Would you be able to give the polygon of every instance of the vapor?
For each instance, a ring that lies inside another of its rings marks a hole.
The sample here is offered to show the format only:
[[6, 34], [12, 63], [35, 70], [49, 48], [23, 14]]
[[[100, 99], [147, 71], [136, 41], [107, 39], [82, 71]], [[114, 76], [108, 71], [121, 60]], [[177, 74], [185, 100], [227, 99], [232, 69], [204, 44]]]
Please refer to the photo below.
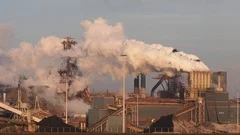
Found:
[[[208, 68], [197, 56], [180, 52], [173, 48], [164, 46], [160, 44], [147, 44], [141, 41], [138, 41], [134, 39], [127, 39], [124, 34], [123, 24], [119, 23], [110, 26], [105, 19], [99, 18], [92, 22], [87, 20], [81, 22], [81, 24], [85, 30], [83, 40], [72, 48], [71, 50], [64, 51], [61, 43], [64, 39], [53, 36], [41, 38], [39, 42], [34, 45], [29, 43], [23, 42], [17, 48], [13, 48], [8, 51], [0, 50], [0, 71], [2, 75], [0, 77], [0, 83], [15, 86], [17, 86], [20, 77], [24, 76], [25, 80], [23, 80], [22, 87], [28, 88], [29, 86], [36, 85], [41, 85], [48, 86], [48, 90], [45, 90], [43, 95], [47, 95], [49, 96], [41, 96], [51, 102], [56, 102], [51, 100], [53, 100], [57, 93], [64, 92], [64, 87], [59, 87], [60, 76], [58, 72], [62, 67], [63, 58], [66, 56], [77, 57], [77, 65], [84, 75], [80, 77], [76, 77], [69, 89], [69, 97], [75, 96], [77, 92], [83, 90], [87, 85], [91, 85], [92, 80], [98, 76], [111, 75], [113, 79], [121, 79], [122, 75], [126, 75], [129, 74], [134, 76], [139, 73], [149, 73], [155, 71], [161, 71], [165, 69], [171, 69], [187, 71], [202, 71], [209, 70]], [[76, 108], [77, 102], [74, 99], [69, 107]], [[127, 69], [123, 70], [123, 65], [125, 63]], [[87, 111], [88, 106], [84, 106], [86, 107], [81, 109]], [[122, 53], [127, 57], [121, 57]], [[52, 94], [48, 94], [50, 89]], [[73, 112], [74, 109], [69, 109]], [[84, 105], [79, 102], [80, 103], [82, 107]]]

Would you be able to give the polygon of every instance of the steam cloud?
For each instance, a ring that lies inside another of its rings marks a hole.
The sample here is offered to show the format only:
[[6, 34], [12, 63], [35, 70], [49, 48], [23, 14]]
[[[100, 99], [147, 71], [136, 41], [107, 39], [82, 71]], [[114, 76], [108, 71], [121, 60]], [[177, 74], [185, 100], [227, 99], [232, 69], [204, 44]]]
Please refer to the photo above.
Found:
[[[61, 42], [65, 40], [54, 36], [43, 38], [35, 45], [24, 42], [21, 43], [18, 48], [13, 48], [7, 52], [0, 49], [0, 71], [1, 73], [0, 82], [4, 84], [9, 84], [15, 86], [18, 84], [19, 76], [23, 75], [28, 79], [23, 82], [23, 86], [27, 87], [31, 85], [48, 85], [50, 90], [54, 91], [58, 90], [60, 76], [57, 71], [61, 68], [62, 58], [65, 56], [69, 56], [76, 57], [78, 61], [78, 66], [83, 73], [83, 76], [76, 79], [70, 89], [69, 96], [71, 96], [84, 89], [88, 85], [89, 85], [95, 76], [102, 75], [110, 75], [115, 79], [121, 79], [122, 75], [127, 74], [135, 75], [139, 73], [147, 73], [155, 71], [162, 71], [163, 69], [170, 68], [178, 70], [191, 71], [197, 70], [198, 71], [202, 71], [209, 70], [207, 66], [199, 60], [197, 56], [191, 54], [187, 54], [183, 52], [178, 52], [174, 51], [174, 48], [169, 47], [165, 47], [160, 44], [147, 44], [143, 42], [132, 39], [127, 39], [124, 35], [123, 26], [120, 22], [113, 26], [108, 24], [106, 20], [99, 18], [92, 22], [87, 20], [80, 23], [85, 29], [83, 41], [75, 46], [70, 50], [64, 51]], [[119, 55], [126, 54], [126, 71], [123, 73], [122, 66], [125, 60]], [[74, 101], [72, 103], [76, 104], [78, 102]], [[76, 108], [74, 104], [72, 106]]]

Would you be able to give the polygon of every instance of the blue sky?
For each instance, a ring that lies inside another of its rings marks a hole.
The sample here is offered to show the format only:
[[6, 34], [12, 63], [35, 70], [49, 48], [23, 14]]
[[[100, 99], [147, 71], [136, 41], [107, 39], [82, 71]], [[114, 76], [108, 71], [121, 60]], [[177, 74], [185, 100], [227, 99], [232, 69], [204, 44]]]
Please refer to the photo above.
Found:
[[[2, 0], [0, 6], [0, 26], [8, 26], [14, 35], [10, 43], [11, 48], [17, 46], [21, 41], [25, 41], [35, 43], [42, 37], [53, 35], [61, 37], [69, 35], [75, 38], [80, 42], [82, 38], [83, 30], [79, 22], [83, 20], [93, 20], [99, 17], [102, 17], [112, 24], [119, 22], [123, 23], [126, 37], [132, 38], [150, 43], [159, 43], [167, 46], [171, 46], [188, 53], [194, 54], [200, 57], [211, 69], [228, 71], [228, 87], [232, 97], [239, 87], [240, 65], [239, 61], [240, 53], [240, 26], [240, 15], [239, 0], [176, 0], [73, 0], [69, 1], [63, 0], [42, 0], [38, 1], [26, 0], [17, 1], [9, 0]], [[115, 89], [121, 86], [121, 82], [113, 81], [102, 81], [92, 85], [97, 89]], [[149, 74], [147, 88], [149, 92], [156, 81], [150, 78], [157, 74]], [[128, 77], [127, 89], [132, 90], [132, 78]], [[104, 80], [110, 80], [109, 76]], [[110, 83], [109, 85], [104, 85]]]

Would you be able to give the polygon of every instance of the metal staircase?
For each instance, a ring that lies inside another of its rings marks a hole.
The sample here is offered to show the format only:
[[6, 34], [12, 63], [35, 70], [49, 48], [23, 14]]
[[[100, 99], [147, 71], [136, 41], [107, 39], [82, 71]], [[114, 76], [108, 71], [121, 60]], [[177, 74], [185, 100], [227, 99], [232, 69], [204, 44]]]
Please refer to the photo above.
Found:
[[205, 122], [205, 102], [203, 98], [198, 98], [198, 101], [196, 103], [195, 114], [196, 112], [196, 117], [195, 120], [196, 118], [196, 123], [200, 124]]

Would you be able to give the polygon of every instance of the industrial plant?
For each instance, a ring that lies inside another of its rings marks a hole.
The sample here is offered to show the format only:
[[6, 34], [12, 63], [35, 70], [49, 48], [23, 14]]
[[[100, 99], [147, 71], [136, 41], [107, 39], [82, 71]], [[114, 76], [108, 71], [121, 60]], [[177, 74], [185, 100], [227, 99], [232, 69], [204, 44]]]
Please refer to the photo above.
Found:
[[[32, 86], [25, 88], [21, 86], [21, 82], [25, 77], [19, 79], [18, 87], [14, 87], [3, 85], [1, 87], [1, 100], [0, 104], [1, 110], [1, 116], [0, 120], [2, 124], [1, 131], [6, 132], [20, 131], [24, 132], [94, 132], [117, 133], [143, 133], [166, 132], [191, 133], [199, 132], [197, 128], [192, 131], [186, 127], [179, 127], [177, 123], [179, 121], [190, 122], [189, 125], [202, 125], [205, 123], [214, 123], [223, 125], [230, 124], [235, 124], [238, 122], [237, 117], [237, 113], [238, 100], [229, 99], [229, 94], [227, 90], [227, 73], [223, 71], [194, 71], [186, 72], [169, 69], [156, 73], [156, 77], [150, 79], [158, 82], [150, 89], [146, 89], [146, 82], [147, 74], [142, 73], [138, 74], [132, 82], [133, 89], [126, 93], [124, 91], [121, 96], [113, 92], [104, 91], [92, 92], [89, 86], [72, 97], [67, 97], [68, 88], [70, 87], [76, 76], [82, 76], [81, 72], [76, 65], [76, 59], [73, 57], [64, 57], [63, 68], [59, 72], [61, 78], [57, 89], [65, 92], [59, 92], [58, 96], [63, 99], [65, 98], [66, 110], [55, 107], [33, 92], [28, 92], [37, 88], [39, 92], [49, 87], [47, 86]], [[86, 114], [68, 114], [67, 102], [72, 99], [77, 99], [82, 101], [91, 107]], [[64, 51], [69, 49], [77, 43], [71, 37], [67, 37], [62, 43]], [[214, 132], [225, 132], [215, 128]], [[208, 133], [213, 131], [212, 129]]]
[[188, 129], [179, 129], [179, 127], [175, 127], [175, 121], [190, 121], [198, 125], [206, 123], [214, 123], [223, 124], [237, 123], [237, 102], [239, 101], [229, 99], [229, 94], [227, 90], [227, 73], [222, 71], [214, 72], [209, 72], [196, 71], [192, 72], [175, 72], [175, 74], [170, 74], [167, 72], [160, 73], [157, 77], [151, 79], [159, 80], [151, 90], [146, 90], [146, 74], [139, 74], [134, 80], [134, 88], [132, 93], [128, 93], [128, 98], [126, 100], [126, 114], [125, 127], [123, 127], [122, 120], [123, 122], [122, 113], [123, 108], [122, 105], [122, 97], [109, 96], [105, 95], [101, 96], [93, 97], [91, 105], [92, 107], [88, 113], [88, 132], [122, 132], [122, 128], [126, 128], [126, 132], [151, 132], [149, 133], [158, 132], [170, 132], [197, 133], [197, 131], [190, 132]]
[[[108, 25], [104, 19], [99, 18], [92, 22], [83, 20], [82, 24], [85, 30], [83, 43], [77, 43], [72, 37], [66, 37], [62, 39], [55, 37], [42, 38], [37, 45], [31, 45], [23, 43], [20, 48], [14, 49], [7, 52], [3, 52], [0, 56], [2, 62], [0, 70], [4, 75], [0, 77], [0, 121], [1, 123], [0, 132], [79, 132], [102, 133], [197, 133], [237, 133], [238, 129], [239, 113], [238, 109], [239, 103], [238, 99], [230, 99], [227, 84], [227, 72], [223, 71], [211, 71], [197, 56], [185, 53], [170, 47], [165, 47], [160, 44], [147, 44], [143, 42], [125, 38], [123, 31], [122, 25], [118, 24], [115, 26]], [[109, 75], [117, 81], [122, 82], [120, 93], [107, 91], [93, 90], [91, 86], [91, 82], [97, 75], [104, 76]], [[132, 85], [132, 89], [126, 89], [126, 84], [125, 79], [127, 75], [132, 75], [135, 79], [127, 83]], [[157, 83], [147, 90], [147, 80]], [[150, 73], [155, 75], [155, 77], [148, 77]]]

